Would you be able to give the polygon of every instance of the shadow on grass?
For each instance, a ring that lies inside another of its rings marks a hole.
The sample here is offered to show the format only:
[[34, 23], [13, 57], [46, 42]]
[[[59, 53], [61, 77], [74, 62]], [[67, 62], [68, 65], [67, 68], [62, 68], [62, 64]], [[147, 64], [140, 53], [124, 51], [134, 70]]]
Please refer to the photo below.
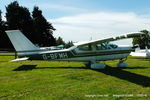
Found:
[[36, 65], [23, 65], [21, 66], [20, 66], [17, 68], [12, 71], [30, 71], [28, 70], [36, 69]]
[[[100, 70], [94, 70], [96, 71], [104, 73], [104, 74], [116, 77], [120, 79], [126, 80], [130, 82], [134, 83], [138, 85], [140, 85], [144, 87], [150, 87], [150, 77], [145, 76], [133, 73], [123, 70], [121, 69], [123, 68], [116, 68], [108, 66], [104, 69]], [[130, 69], [139, 69], [139, 68], [143, 69], [143, 67], [133, 67], [133, 68]], [[125, 68], [127, 69], [130, 67]], [[144, 67], [144, 68], [148, 68], [146, 67]]]
[[36, 65], [24, 65], [20, 66], [12, 71], [27, 71], [35, 69], [88, 69], [85, 67], [36, 67]]
[[[115, 67], [118, 69], [148, 69], [150, 67], [127, 67], [123, 68]], [[107, 67], [109, 67], [108, 65]]]
[[87, 69], [89, 68], [83, 67], [38, 67], [35, 69]]
[[[150, 67], [134, 67], [120, 68], [107, 66], [105, 69], [97, 70], [93, 70], [95, 71], [103, 73], [107, 75], [108, 75], [119, 78], [120, 79], [126, 80], [130, 82], [134, 83], [138, 85], [140, 85], [144, 87], [150, 87], [150, 77], [145, 76], [133, 73], [123, 70], [121, 69], [145, 69]], [[34, 69], [90, 69], [86, 67], [36, 67], [36, 65], [23, 65], [13, 70], [14, 71], [28, 71]]]

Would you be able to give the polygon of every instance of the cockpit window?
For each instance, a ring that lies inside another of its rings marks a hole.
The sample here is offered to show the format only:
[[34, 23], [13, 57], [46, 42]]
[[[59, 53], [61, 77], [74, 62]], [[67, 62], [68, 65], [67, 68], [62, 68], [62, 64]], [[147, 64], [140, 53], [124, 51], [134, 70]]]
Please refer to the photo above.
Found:
[[80, 46], [79, 49], [79, 50], [86, 51], [91, 51], [92, 49], [92, 48], [91, 44], [87, 44], [89, 45]]
[[112, 43], [108, 45], [113, 48], [117, 48], [118, 46], [114, 44], [113, 45]]
[[97, 50], [101, 50], [114, 49], [118, 47], [118, 46], [109, 42], [104, 42], [106, 43], [96, 44], [96, 48]]
[[101, 44], [97, 44], [96, 47], [97, 50], [105, 50], [106, 48], [105, 44], [103, 43]]

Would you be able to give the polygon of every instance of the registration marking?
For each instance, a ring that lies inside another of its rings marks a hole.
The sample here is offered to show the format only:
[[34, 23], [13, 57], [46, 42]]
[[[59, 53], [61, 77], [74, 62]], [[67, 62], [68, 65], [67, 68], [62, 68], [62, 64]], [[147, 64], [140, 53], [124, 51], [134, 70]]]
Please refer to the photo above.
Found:
[[44, 54], [42, 56], [44, 60], [51, 59], [63, 59], [68, 58], [68, 54], [66, 52], [64, 53], [56, 53]]

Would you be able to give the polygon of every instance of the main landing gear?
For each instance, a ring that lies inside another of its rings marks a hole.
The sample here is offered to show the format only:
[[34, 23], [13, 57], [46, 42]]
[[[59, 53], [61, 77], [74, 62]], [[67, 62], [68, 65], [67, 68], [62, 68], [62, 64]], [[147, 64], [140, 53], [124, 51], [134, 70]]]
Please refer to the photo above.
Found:
[[127, 67], [128, 64], [124, 62], [125, 60], [126, 62], [127, 58], [123, 59], [120, 59], [119, 63], [117, 65], [118, 67], [123, 68]]
[[104, 69], [106, 66], [107, 65], [102, 63], [98, 63], [95, 61], [89, 61], [91, 62], [87, 62], [83, 63], [85, 64], [87, 68], [96, 69]]
[[[84, 64], [85, 64], [87, 68], [96, 69], [104, 69], [106, 66], [106, 64], [102, 63], [98, 63], [95, 61], [91, 61], [87, 62], [84, 62]], [[125, 60], [126, 62], [127, 58], [123, 59], [120, 59], [119, 63], [116, 65], [120, 68], [126, 68], [128, 64], [124, 62]]]

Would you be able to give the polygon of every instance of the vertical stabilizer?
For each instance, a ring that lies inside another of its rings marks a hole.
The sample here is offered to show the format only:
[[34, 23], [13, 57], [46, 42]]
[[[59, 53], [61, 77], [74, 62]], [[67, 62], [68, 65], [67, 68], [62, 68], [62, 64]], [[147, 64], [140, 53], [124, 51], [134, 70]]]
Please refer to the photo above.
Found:
[[7, 33], [7, 34], [14, 47], [17, 52], [20, 51], [29, 51], [36, 50], [40, 50], [40, 48], [36, 47], [30, 40], [26, 38], [26, 36], [22, 34], [19, 30], [10, 30], [5, 32]]

